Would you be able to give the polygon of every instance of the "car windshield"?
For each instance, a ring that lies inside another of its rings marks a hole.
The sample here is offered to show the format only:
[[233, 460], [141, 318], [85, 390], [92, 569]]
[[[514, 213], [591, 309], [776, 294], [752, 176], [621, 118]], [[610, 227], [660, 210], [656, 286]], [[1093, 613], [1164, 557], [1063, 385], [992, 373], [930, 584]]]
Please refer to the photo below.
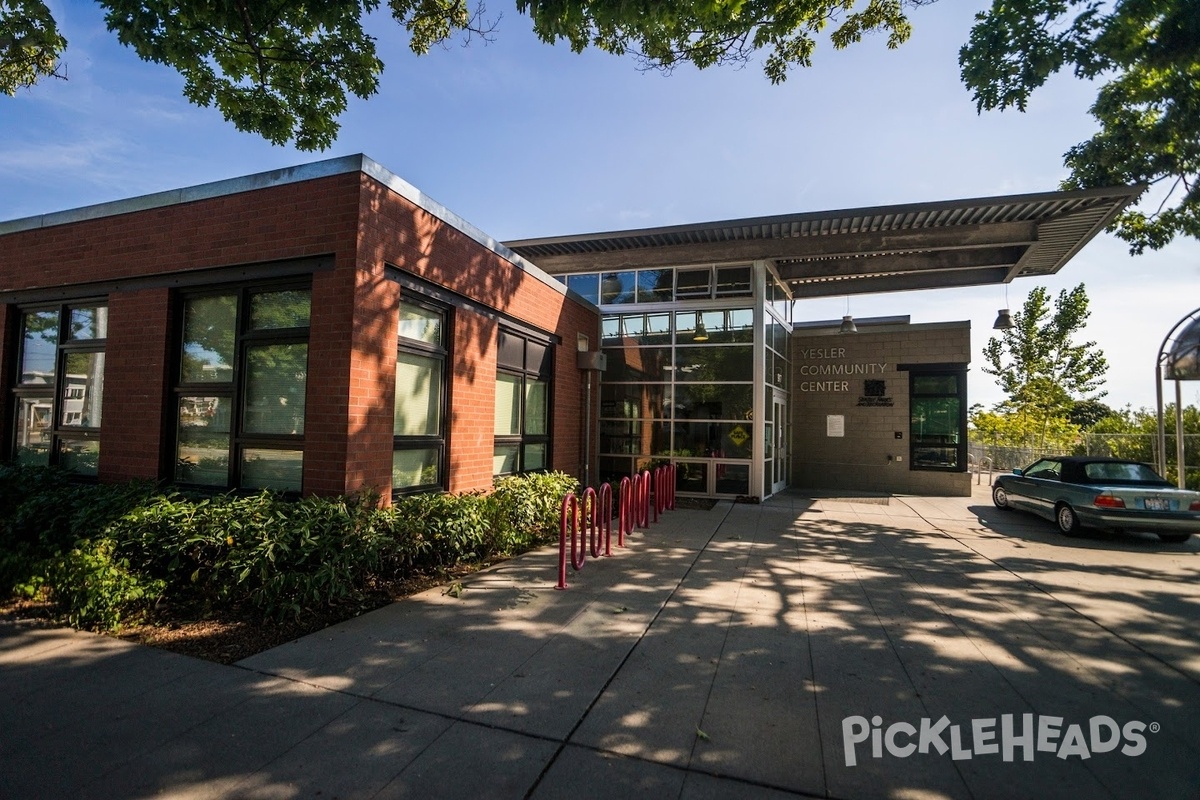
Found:
[[1118, 481], [1124, 483], [1146, 483], [1161, 484], [1165, 481], [1150, 468], [1140, 463], [1106, 462], [1093, 462], [1084, 465], [1084, 473], [1089, 482], [1095, 482]]

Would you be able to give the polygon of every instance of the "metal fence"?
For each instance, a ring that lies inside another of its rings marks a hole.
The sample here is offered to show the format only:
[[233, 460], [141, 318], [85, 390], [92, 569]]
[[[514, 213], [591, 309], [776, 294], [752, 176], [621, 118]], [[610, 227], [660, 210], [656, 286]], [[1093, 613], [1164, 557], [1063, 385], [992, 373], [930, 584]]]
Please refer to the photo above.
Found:
[[[1072, 449], [1063, 449], [1001, 446], [972, 440], [968, 446], [968, 462], [970, 471], [977, 475], [977, 482], [983, 482], [985, 476], [990, 484], [991, 473], [1010, 471], [1014, 468], [1024, 467], [1043, 457], [1062, 455], [1079, 455], [1104, 456], [1133, 459], [1153, 465], [1157, 463], [1158, 441], [1156, 434], [1084, 434]], [[1186, 483], [1189, 488], [1200, 488], [1200, 434], [1184, 434]], [[1167, 434], [1167, 479], [1174, 482], [1177, 474], [1176, 439], [1174, 434]]]

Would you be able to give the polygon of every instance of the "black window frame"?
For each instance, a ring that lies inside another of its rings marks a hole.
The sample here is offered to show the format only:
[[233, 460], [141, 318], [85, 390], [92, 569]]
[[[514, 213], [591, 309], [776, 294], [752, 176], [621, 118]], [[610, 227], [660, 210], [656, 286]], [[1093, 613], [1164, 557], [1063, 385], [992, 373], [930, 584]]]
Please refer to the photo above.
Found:
[[[66, 361], [70, 355], [82, 353], [107, 353], [107, 336], [84, 339], [71, 336], [70, 317], [72, 309], [109, 307], [108, 296], [72, 298], [65, 302], [23, 304], [16, 307], [16, 355], [10, 392], [13, 402], [10, 418], [10, 434], [7, 438], [9, 455], [15, 462], [18, 457], [19, 420], [23, 400], [45, 398], [49, 401], [50, 424], [47, 430], [49, 442], [46, 464], [50, 466], [64, 466], [61, 454], [61, 443], [66, 440], [78, 440], [102, 442], [103, 413], [100, 426], [65, 425], [63, 419], [67, 372]], [[25, 354], [25, 322], [27, 315], [52, 311], [58, 315], [54, 360], [54, 380], [48, 384], [22, 383]], [[77, 478], [84, 481], [95, 481], [99, 472], [99, 450], [97, 450], [97, 463], [94, 473], [76, 473]], [[101, 389], [101, 403], [103, 408], [103, 388]]]
[[451, 389], [450, 380], [450, 366], [453, 362], [451, 348], [453, 340], [454, 308], [447, 304], [435, 302], [426, 297], [405, 291], [400, 300], [401, 309], [407, 304], [440, 314], [442, 318], [441, 341], [435, 344], [403, 337], [397, 332], [397, 356], [406, 353], [437, 359], [441, 362], [440, 432], [430, 435], [393, 435], [393, 454], [398, 451], [436, 448], [438, 452], [438, 480], [432, 483], [403, 487], [391, 486], [392, 497], [446, 490], [448, 485], [449, 418]]
[[[249, 349], [258, 346], [301, 344], [306, 346], [306, 369], [311, 354], [308, 350], [311, 336], [312, 286], [311, 276], [299, 279], [248, 282], [207, 286], [179, 291], [175, 297], [176, 320], [171, 369], [173, 374], [171, 419], [170, 478], [173, 483], [204, 491], [259, 492], [261, 487], [243, 485], [242, 463], [244, 450], [300, 451], [301, 455], [301, 487], [276, 492], [287, 496], [302, 495], [305, 452], [305, 434], [276, 434], [247, 431], [246, 412], [249, 404], [246, 397]], [[184, 382], [183, 377], [183, 349], [186, 332], [186, 307], [190, 299], [236, 295], [232, 373], [230, 382]], [[228, 458], [225, 483], [221, 485], [188, 481], [180, 476], [179, 436], [181, 398], [196, 396], [228, 398], [230, 419]], [[304, 291], [309, 293], [309, 324], [305, 326], [255, 329], [251, 327], [251, 300], [253, 296], [288, 291]], [[307, 377], [304, 390], [307, 396]]]
[[[922, 368], [918, 366], [901, 367], [909, 369], [909, 469], [915, 471], [958, 472], [967, 472], [967, 377], [965, 367]], [[914, 414], [918, 399], [933, 399], [955, 398], [958, 402], [958, 419], [957, 442], [952, 445], [944, 442], [928, 442], [919, 432]], [[945, 449], [955, 447], [957, 463], [953, 465], [923, 464], [917, 454], [923, 449], [933, 447]], [[953, 377], [956, 382], [956, 392], [934, 392], [918, 391], [917, 385], [920, 378]]]
[[[553, 460], [554, 363], [556, 346], [550, 338], [536, 337], [524, 332], [501, 326], [497, 339], [497, 398], [500, 374], [519, 378], [520, 426], [521, 430], [518, 435], [494, 435], [493, 454], [500, 447], [517, 447], [516, 469], [509, 472], [493, 472], [493, 477], [551, 471]], [[527, 385], [530, 378], [540, 381], [546, 386], [546, 417], [544, 434], [529, 434], [526, 429], [528, 418], [526, 407]], [[543, 466], [531, 469], [527, 468], [527, 451], [530, 445], [545, 444], [545, 457]], [[520, 342], [521, 357], [505, 359], [505, 338]], [[534, 347], [543, 348], [543, 357], [538, 365], [533, 364]]]

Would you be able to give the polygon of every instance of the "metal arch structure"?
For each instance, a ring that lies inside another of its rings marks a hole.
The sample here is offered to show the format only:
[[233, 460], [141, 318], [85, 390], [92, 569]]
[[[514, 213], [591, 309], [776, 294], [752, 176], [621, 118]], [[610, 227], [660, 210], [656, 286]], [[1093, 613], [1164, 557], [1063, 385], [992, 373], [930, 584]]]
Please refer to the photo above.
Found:
[[1166, 438], [1164, 416], [1163, 380], [1173, 380], [1175, 384], [1176, 434], [1177, 463], [1178, 467], [1177, 482], [1178, 488], [1186, 488], [1182, 398], [1181, 383], [1186, 380], [1200, 380], [1200, 307], [1178, 321], [1165, 338], [1157, 354], [1155, 371], [1157, 408], [1158, 457], [1157, 466], [1161, 475], [1166, 473]]

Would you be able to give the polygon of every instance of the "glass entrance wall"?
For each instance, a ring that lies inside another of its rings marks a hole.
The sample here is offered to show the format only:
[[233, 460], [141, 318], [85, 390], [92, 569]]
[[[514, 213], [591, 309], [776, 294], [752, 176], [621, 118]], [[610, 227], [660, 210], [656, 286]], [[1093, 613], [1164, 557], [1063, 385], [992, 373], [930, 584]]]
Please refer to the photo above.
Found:
[[768, 462], [765, 435], [783, 435], [787, 422], [778, 434], [767, 423], [775, 412], [772, 398], [785, 389], [791, 376], [786, 344], [790, 329], [790, 299], [782, 283], [764, 263], [693, 266], [565, 275], [558, 279], [600, 306], [603, 314], [601, 347], [607, 356], [607, 368], [600, 378], [599, 479], [613, 481], [659, 463], [672, 462], [678, 467], [678, 492], [710, 496], [768, 496], [786, 477], [784, 462], [773, 459], [776, 451], [788, 449], [771, 446]]
[[604, 317], [601, 345], [609, 363], [601, 382], [600, 423], [600, 479], [615, 480], [658, 462], [671, 461], [680, 465], [680, 491], [704, 494], [744, 495], [749, 492], [753, 434], [753, 369], [754, 313], [749, 307], [723, 309], [611, 314]]

